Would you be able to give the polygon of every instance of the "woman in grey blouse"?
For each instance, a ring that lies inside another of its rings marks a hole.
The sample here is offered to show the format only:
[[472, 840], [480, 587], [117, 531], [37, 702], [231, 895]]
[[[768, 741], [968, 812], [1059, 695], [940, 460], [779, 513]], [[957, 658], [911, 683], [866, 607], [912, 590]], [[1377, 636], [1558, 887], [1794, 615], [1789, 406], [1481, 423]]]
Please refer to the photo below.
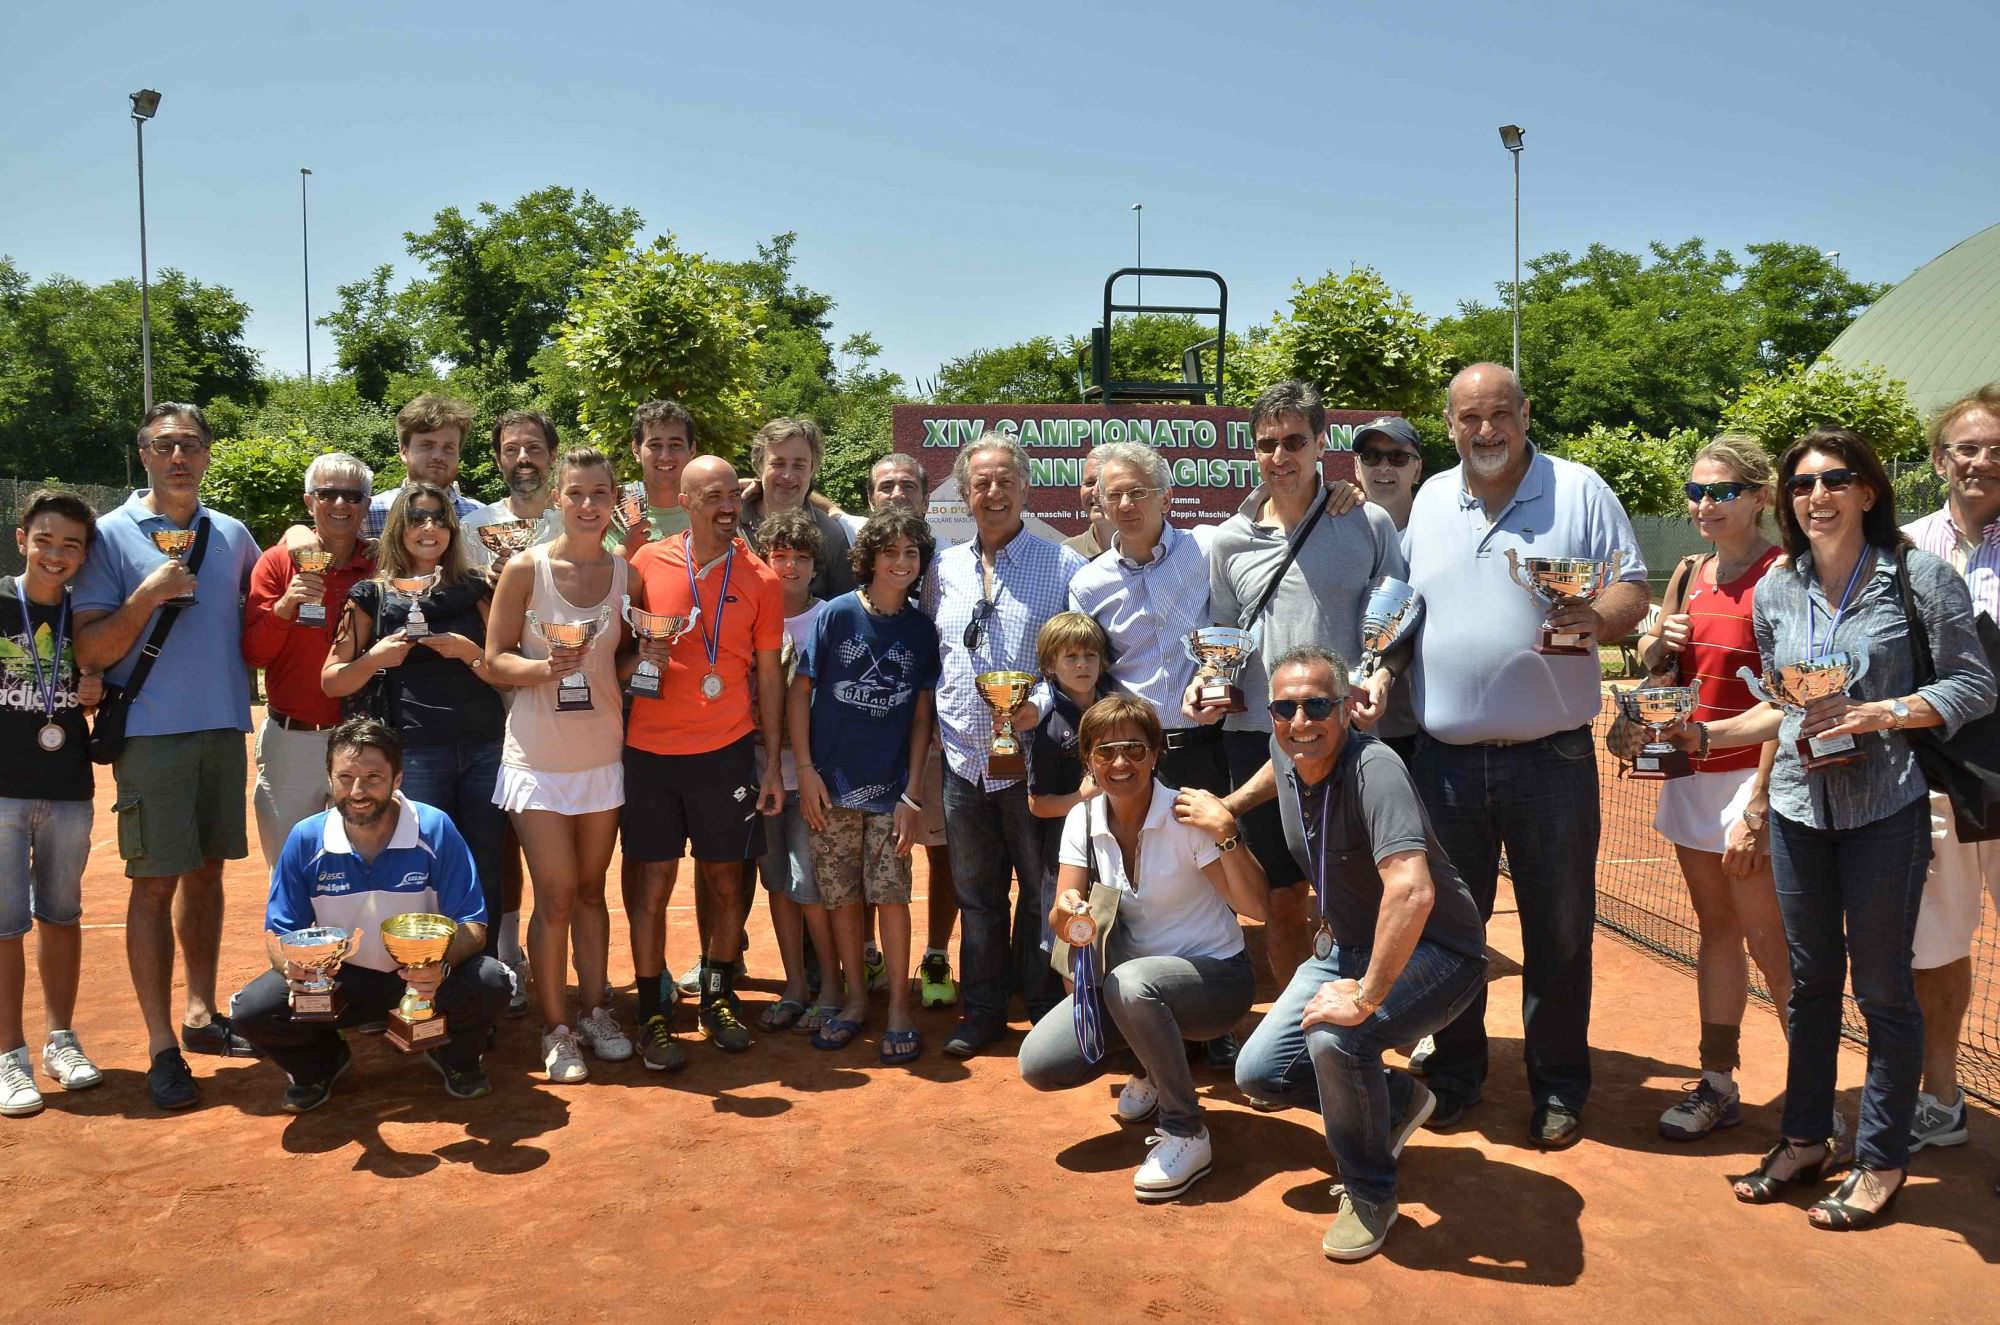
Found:
[[[1815, 1228], [1856, 1229], [1873, 1221], [1903, 1185], [1922, 1056], [1922, 1024], [1911, 977], [1911, 946], [1931, 842], [1927, 790], [1909, 732], [1939, 726], [1948, 734], [1994, 708], [1996, 683], [1978, 643], [1965, 583], [1944, 561], [1918, 550], [1904, 551], [1913, 595], [1935, 659], [1937, 679], [1918, 688], [1897, 565], [1900, 536], [1888, 476], [1867, 443], [1850, 429], [1824, 427], [1796, 441], [1779, 463], [1779, 527], [1791, 565], [1774, 567], [1756, 591], [1752, 626], [1766, 670], [1837, 652], [1855, 655], [1866, 667], [1846, 691], [1817, 700], [1801, 714], [1761, 706], [1736, 717], [1691, 726], [1683, 740], [1696, 750], [1779, 740], [1770, 793], [1772, 859], [1794, 985], [1788, 1013], [1789, 1059], [1781, 1138], [1756, 1171], [1731, 1180], [1739, 1201], [1769, 1203], [1789, 1188], [1817, 1182], [1831, 1167], [1836, 1064], [1847, 970], [1868, 1028], [1868, 1059], [1854, 1167], [1835, 1192], [1807, 1212]], [[1808, 770], [1801, 755], [1800, 739], [1853, 736], [1860, 757], [1853, 762]]]

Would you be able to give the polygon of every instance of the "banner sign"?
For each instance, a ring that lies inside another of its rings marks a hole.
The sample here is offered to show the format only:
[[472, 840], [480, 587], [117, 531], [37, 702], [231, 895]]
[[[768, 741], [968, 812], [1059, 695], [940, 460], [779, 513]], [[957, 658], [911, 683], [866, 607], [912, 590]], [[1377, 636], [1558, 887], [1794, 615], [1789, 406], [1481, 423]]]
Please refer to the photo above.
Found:
[[[1030, 469], [1025, 521], [1038, 533], [1059, 539], [1083, 531], [1088, 524], [1080, 492], [1085, 457], [1092, 448], [1106, 442], [1140, 442], [1154, 447], [1167, 462], [1174, 483], [1166, 517], [1178, 528], [1220, 523], [1235, 513], [1259, 482], [1247, 409], [1180, 405], [912, 405], [893, 407], [892, 438], [894, 450], [917, 457], [930, 485], [932, 526], [942, 538], [961, 539], [971, 536], [971, 523], [952, 475], [960, 451], [990, 430], [1015, 439], [1028, 452]], [[1385, 411], [1329, 410], [1324, 472], [1330, 478], [1353, 478], [1352, 436], [1356, 428], [1383, 416]]]

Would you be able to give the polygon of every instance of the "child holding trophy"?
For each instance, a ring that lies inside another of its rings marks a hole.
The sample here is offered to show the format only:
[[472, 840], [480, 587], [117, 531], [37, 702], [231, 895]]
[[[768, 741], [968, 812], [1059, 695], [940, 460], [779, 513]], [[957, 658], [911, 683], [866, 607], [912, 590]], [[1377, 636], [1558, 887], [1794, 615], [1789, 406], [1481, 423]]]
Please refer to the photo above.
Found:
[[[1043, 830], [1041, 901], [1044, 914], [1054, 904], [1059, 854], [1066, 819], [1072, 807], [1097, 795], [1099, 788], [1087, 772], [1077, 742], [1083, 714], [1100, 699], [1117, 690], [1109, 677], [1110, 645], [1104, 630], [1093, 617], [1079, 611], [1066, 611], [1050, 617], [1037, 639], [1037, 664], [1049, 690], [1049, 702], [1028, 741], [1028, 804]], [[1042, 948], [1049, 948], [1050, 934], [1044, 932]]]

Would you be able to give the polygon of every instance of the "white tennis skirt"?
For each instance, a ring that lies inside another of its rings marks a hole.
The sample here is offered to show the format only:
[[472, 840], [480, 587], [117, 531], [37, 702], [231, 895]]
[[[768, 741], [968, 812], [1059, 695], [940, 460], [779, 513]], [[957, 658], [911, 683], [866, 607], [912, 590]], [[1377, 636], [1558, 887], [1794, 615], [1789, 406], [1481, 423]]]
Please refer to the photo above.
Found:
[[1755, 767], [1737, 770], [1695, 772], [1687, 776], [1662, 782], [1654, 822], [1658, 832], [1676, 845], [1720, 855], [1726, 848], [1729, 829], [1739, 820], [1750, 796], [1756, 772]]
[[619, 808], [624, 804], [623, 769], [622, 762], [574, 772], [546, 772], [502, 764], [494, 797], [495, 804], [509, 812], [536, 810], [568, 815], [581, 815]]

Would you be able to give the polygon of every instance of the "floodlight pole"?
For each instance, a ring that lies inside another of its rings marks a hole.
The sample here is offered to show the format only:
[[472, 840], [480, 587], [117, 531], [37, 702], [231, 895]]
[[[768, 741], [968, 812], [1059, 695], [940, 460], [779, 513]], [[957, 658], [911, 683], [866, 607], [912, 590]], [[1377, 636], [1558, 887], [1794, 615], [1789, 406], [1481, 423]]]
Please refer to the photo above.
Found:
[[[1143, 203], [1135, 202], [1130, 209], [1135, 215], [1135, 267], [1143, 268]], [[1143, 274], [1137, 277], [1137, 303], [1143, 306]]]
[[147, 247], [143, 142], [143, 126], [146, 119], [135, 112], [132, 117], [134, 123], [137, 146], [137, 164], [142, 290], [142, 312], [141, 316], [143, 393], [144, 407], [149, 410], [153, 403], [152, 351], [150, 329], [149, 269]]
[[1520, 171], [1524, 132], [1517, 125], [1504, 125], [1499, 130], [1503, 144], [1513, 158], [1513, 266], [1512, 299], [1512, 367], [1518, 381], [1520, 373], [1521, 314], [1520, 309]]
[[307, 202], [307, 180], [312, 174], [310, 168], [300, 168], [301, 186], [302, 268], [305, 306], [305, 357], [307, 381], [310, 386], [313, 378], [311, 334], [313, 325], [310, 308], [309, 237]]

